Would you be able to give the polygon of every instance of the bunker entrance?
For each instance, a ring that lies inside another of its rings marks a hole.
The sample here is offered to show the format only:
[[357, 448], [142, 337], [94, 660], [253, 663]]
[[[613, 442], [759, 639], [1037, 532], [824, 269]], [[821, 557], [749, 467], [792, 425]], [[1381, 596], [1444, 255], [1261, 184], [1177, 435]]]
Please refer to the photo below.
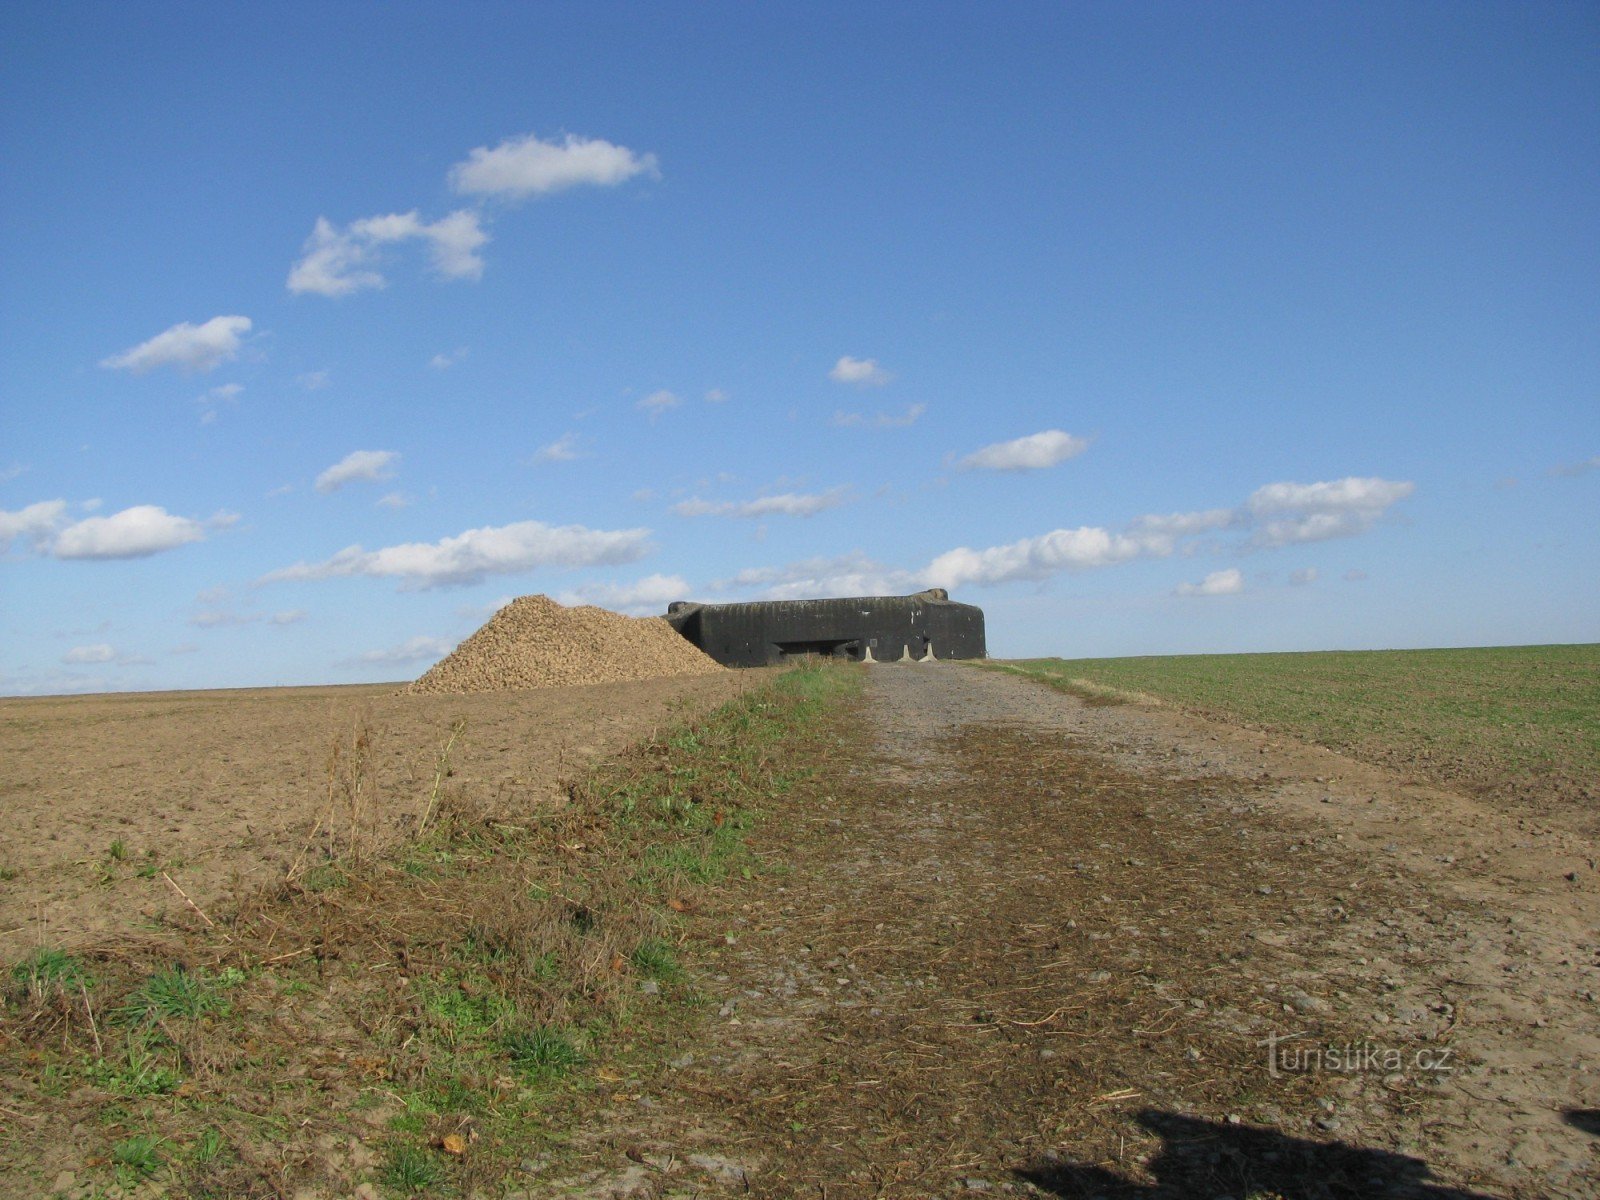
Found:
[[776, 645], [783, 659], [800, 658], [811, 656], [828, 657], [859, 657], [859, 639], [825, 639], [823, 640], [781, 642]]

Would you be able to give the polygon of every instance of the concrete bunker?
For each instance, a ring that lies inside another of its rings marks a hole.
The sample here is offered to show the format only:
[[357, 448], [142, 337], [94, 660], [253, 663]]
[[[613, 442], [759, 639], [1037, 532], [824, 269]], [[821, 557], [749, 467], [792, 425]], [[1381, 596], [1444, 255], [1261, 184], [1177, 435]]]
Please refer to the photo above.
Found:
[[986, 656], [984, 617], [980, 608], [950, 600], [945, 589], [933, 588], [912, 595], [715, 604], [681, 601], [670, 604], [665, 619], [694, 645], [721, 664], [732, 667], [766, 666], [809, 655], [882, 662], [912, 660], [981, 658]]

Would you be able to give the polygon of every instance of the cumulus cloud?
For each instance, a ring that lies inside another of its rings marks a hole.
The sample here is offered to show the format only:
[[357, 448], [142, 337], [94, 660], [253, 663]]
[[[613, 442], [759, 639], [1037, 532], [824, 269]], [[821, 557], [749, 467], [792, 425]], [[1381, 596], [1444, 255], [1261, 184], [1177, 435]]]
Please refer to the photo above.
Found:
[[648, 529], [597, 530], [578, 525], [554, 527], [535, 520], [502, 526], [474, 529], [431, 543], [407, 543], [369, 551], [356, 544], [321, 562], [297, 564], [268, 573], [261, 582], [313, 580], [357, 576], [398, 578], [407, 590], [473, 584], [493, 575], [521, 573], [542, 567], [578, 567], [625, 564], [643, 558], [651, 549]]
[[1087, 570], [1126, 562], [1152, 552], [1148, 544], [1136, 536], [1113, 533], [1100, 527], [1083, 527], [1059, 530], [999, 546], [979, 550], [963, 547], [942, 553], [930, 563], [925, 573], [929, 584], [952, 589], [969, 583], [984, 586], [1017, 580], [1041, 580], [1062, 571]]
[[757, 518], [780, 515], [806, 517], [843, 505], [852, 498], [852, 489], [847, 486], [839, 486], [820, 493], [788, 493], [762, 497], [748, 501], [713, 502], [698, 498], [692, 498], [673, 505], [672, 512], [685, 517], [708, 516], [723, 516], [739, 518]]
[[78, 646], [69, 649], [60, 660], [65, 664], [102, 664], [116, 661], [118, 656], [114, 648], [106, 643]]
[[1239, 523], [1239, 514], [1233, 509], [1213, 509], [1200, 511], [1142, 515], [1129, 524], [1129, 533], [1143, 544], [1147, 551], [1159, 557], [1172, 553], [1179, 540], [1229, 528]]
[[1253, 545], [1271, 547], [1359, 535], [1377, 523], [1395, 503], [1414, 494], [1415, 484], [1372, 477], [1348, 477], [1340, 480], [1305, 484], [1285, 482], [1266, 485], [1253, 493], [1244, 506], [1244, 513], [1258, 525], [1252, 540]]
[[1181, 583], [1175, 590], [1178, 596], [1216, 596], [1237, 594], [1244, 590], [1244, 582], [1242, 574], [1237, 568], [1228, 568], [1207, 574], [1200, 583]]
[[489, 240], [478, 213], [471, 210], [459, 210], [431, 223], [424, 222], [415, 210], [407, 213], [382, 215], [357, 220], [342, 228], [319, 216], [303, 249], [302, 257], [291, 268], [286, 285], [291, 292], [337, 297], [362, 290], [384, 287], [387, 281], [375, 267], [384, 245], [420, 240], [427, 244], [435, 273], [444, 279], [480, 279], [485, 263], [478, 252]]
[[642, 174], [659, 179], [658, 160], [654, 154], [640, 154], [605, 140], [568, 134], [562, 141], [544, 141], [532, 134], [506, 139], [493, 148], [481, 146], [470, 151], [466, 160], [453, 166], [449, 174], [451, 186], [459, 193], [519, 200], [581, 186], [615, 186]]
[[838, 596], [898, 594], [914, 592], [925, 586], [915, 574], [892, 568], [858, 552], [840, 556], [810, 558], [778, 567], [750, 568], [712, 584], [711, 591], [747, 593], [762, 599], [799, 599]]
[[422, 635], [411, 638], [397, 646], [364, 652], [354, 660], [347, 660], [346, 665], [367, 664], [400, 665], [427, 660], [438, 660], [454, 650], [456, 643], [444, 639]]
[[221, 628], [248, 625], [259, 621], [263, 618], [258, 614], [241, 614], [226, 610], [205, 610], [195, 614], [188, 619], [188, 624], [198, 628]]
[[582, 585], [559, 594], [557, 598], [560, 603], [568, 605], [594, 605], [633, 615], [652, 615], [661, 613], [670, 602], [688, 598], [691, 586], [679, 575], [653, 574], [633, 582], [618, 584], [606, 583]]
[[571, 461], [581, 457], [577, 448], [578, 436], [570, 431], [554, 441], [539, 448], [533, 455], [534, 462], [558, 462]]
[[438, 353], [431, 358], [428, 365], [432, 368], [438, 370], [445, 370], [466, 358], [469, 353], [469, 349], [465, 347], [459, 347], [452, 353]]
[[646, 412], [653, 418], [681, 404], [680, 398], [670, 391], [665, 389], [661, 389], [651, 393], [637, 401], [635, 407]]
[[1088, 440], [1059, 430], [1046, 431], [986, 446], [959, 460], [957, 465], [963, 470], [990, 470], [1014, 472], [1049, 468], [1080, 454], [1088, 447]]
[[1289, 581], [1292, 586], [1306, 586], [1316, 581], [1320, 575], [1318, 569], [1313, 567], [1294, 569], [1289, 576]]
[[56, 535], [48, 550], [56, 558], [92, 560], [123, 559], [146, 557], [203, 539], [205, 527], [202, 522], [168, 513], [163, 507], [139, 504], [106, 517], [91, 517], [66, 526]]
[[724, 390], [720, 388], [712, 388], [704, 393], [704, 400], [709, 403], [718, 404], [726, 402], [730, 399], [729, 394]]
[[356, 450], [318, 474], [314, 486], [318, 492], [330, 493], [351, 482], [358, 481], [380, 481], [392, 478], [391, 466], [399, 460], [400, 456], [397, 452], [384, 450]]
[[6, 551], [17, 538], [24, 538], [31, 542], [36, 550], [42, 548], [65, 520], [67, 501], [58, 499], [33, 503], [17, 511], [0, 510], [0, 552]]
[[847, 427], [898, 428], [911, 426], [926, 412], [926, 405], [920, 404], [910, 404], [901, 414], [879, 412], [871, 415], [855, 412], [836, 411], [831, 422], [834, 426]]
[[396, 491], [385, 494], [376, 501], [377, 506], [395, 510], [407, 507], [412, 503], [404, 493]]
[[881, 386], [888, 383], [892, 376], [873, 359], [859, 359], [846, 355], [839, 358], [828, 373], [828, 377], [835, 382], [863, 386]]
[[208, 371], [236, 357], [242, 344], [242, 337], [252, 329], [252, 320], [243, 316], [217, 316], [199, 325], [180, 323], [121, 353], [102, 360], [103, 368], [126, 370], [138, 375], [163, 366], [173, 366], [187, 373]]
[[[1259, 488], [1242, 507], [1140, 516], [1120, 531], [1088, 526], [1051, 532], [986, 549], [958, 548], [936, 557], [922, 574], [929, 584], [951, 588], [967, 584], [983, 586], [1019, 580], [1042, 580], [1059, 572], [1095, 569], [1143, 558], [1171, 556], [1183, 540], [1214, 531], [1253, 530], [1245, 546], [1266, 547], [1359, 534], [1371, 528], [1394, 503], [1414, 493], [1413, 483], [1354, 477], [1310, 484], [1282, 483]], [[1191, 588], [1220, 587], [1228, 582], [1224, 571]], [[1182, 594], [1224, 594], [1214, 591], [1189, 591]]]

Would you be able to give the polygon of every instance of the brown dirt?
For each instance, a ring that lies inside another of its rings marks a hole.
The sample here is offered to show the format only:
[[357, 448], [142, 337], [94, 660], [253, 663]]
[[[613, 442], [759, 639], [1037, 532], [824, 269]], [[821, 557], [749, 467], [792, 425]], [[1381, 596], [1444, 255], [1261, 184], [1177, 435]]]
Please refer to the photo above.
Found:
[[513, 693], [425, 696], [396, 695], [394, 685], [135, 694], [0, 700], [0, 807], [0, 962], [11, 963], [41, 944], [72, 950], [106, 942], [189, 911], [177, 888], [205, 910], [338, 855], [373, 855], [412, 829], [434, 795], [442, 751], [460, 726], [445, 762], [440, 789], [466, 788], [488, 805], [528, 808], [550, 798], [597, 757], [614, 753], [690, 712], [709, 708], [752, 685], [752, 676], [719, 669], [713, 674]]
[[[565, 1159], [530, 1162], [527, 1196], [926, 1196], [1005, 1191], [1073, 1197], [1431, 1198], [1600, 1196], [1600, 966], [1593, 847], [1451, 794], [1406, 786], [1384, 772], [1317, 749], [1155, 710], [1089, 704], [1015, 677], [951, 665], [874, 668], [864, 710], [841, 725], [814, 781], [775, 805], [752, 843], [786, 870], [709, 904], [695, 917], [700, 979], [717, 1017], [691, 1024], [658, 1052], [665, 1064], [627, 1077]], [[1310, 1056], [1331, 1047], [1356, 1060], [1353, 1071]]]
[[511, 689], [526, 689], [654, 678], [716, 674], [726, 670], [679, 634], [662, 618], [634, 618], [592, 606], [567, 608], [542, 595], [519, 597], [497, 611], [491, 619], [407, 689], [415, 693], [463, 693]]

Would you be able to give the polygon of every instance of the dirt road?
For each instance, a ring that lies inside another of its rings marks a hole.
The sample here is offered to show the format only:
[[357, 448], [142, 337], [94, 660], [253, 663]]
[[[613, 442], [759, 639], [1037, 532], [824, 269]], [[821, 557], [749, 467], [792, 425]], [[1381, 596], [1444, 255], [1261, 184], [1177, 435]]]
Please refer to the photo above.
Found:
[[1003, 672], [943, 664], [874, 668], [862, 709], [839, 724], [812, 780], [772, 805], [752, 844], [775, 869], [694, 914], [690, 960], [712, 1015], [688, 1025], [662, 1071], [624, 1080], [569, 1155], [526, 1162], [528, 1195], [921, 1196], [1000, 1191], [1091, 1197], [1600, 1196], [1600, 966], [1593, 850], [1569, 831], [1538, 828], [1310, 748], [1140, 708], [1094, 706]]

